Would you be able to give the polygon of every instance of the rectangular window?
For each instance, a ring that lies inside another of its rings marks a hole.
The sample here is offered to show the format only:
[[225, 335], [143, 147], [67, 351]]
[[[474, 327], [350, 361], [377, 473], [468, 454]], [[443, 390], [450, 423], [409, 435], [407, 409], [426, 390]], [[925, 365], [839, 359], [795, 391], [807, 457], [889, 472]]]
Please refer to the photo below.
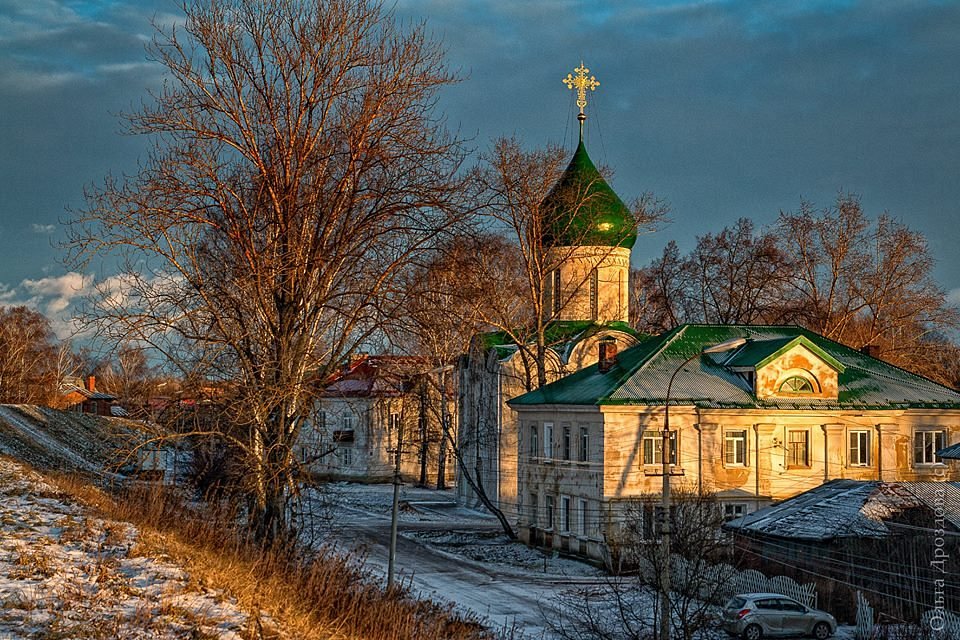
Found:
[[590, 442], [589, 435], [589, 428], [581, 425], [580, 430], [579, 462], [589, 462], [589, 446]]
[[529, 521], [531, 525], [536, 526], [538, 522], [538, 493], [530, 493], [529, 500], [530, 498], [529, 515]]
[[345, 467], [349, 467], [353, 465], [353, 447], [341, 447], [337, 449], [340, 456], [341, 465]]
[[528, 449], [530, 458], [534, 458], [539, 457], [539, 451], [538, 434], [536, 425], [532, 425], [529, 432], [530, 434], [529, 445]]
[[552, 272], [552, 291], [551, 289], [553, 311], [554, 315], [559, 315], [561, 308], [561, 273], [559, 269], [557, 269]]
[[342, 417], [342, 429], [346, 431], [355, 429], [355, 418], [354, 414], [350, 413], [345, 413]]
[[870, 431], [862, 430], [850, 431], [848, 435], [849, 441], [848, 462], [850, 466], [869, 466], [871, 449], [870, 442]]
[[731, 430], [725, 432], [724, 439], [724, 463], [728, 466], [745, 466], [747, 463], [747, 430]]
[[548, 459], [553, 458], [553, 423], [544, 423], [543, 428], [543, 456]]
[[582, 535], [588, 535], [588, 501], [584, 499], [579, 500], [578, 523], [578, 532]]
[[747, 505], [743, 503], [725, 503], [723, 507], [724, 511], [724, 520], [727, 521], [741, 517], [746, 515]]
[[570, 427], [563, 427], [562, 442], [562, 454], [563, 460], [571, 460], [571, 449], [572, 445], [571, 438], [571, 431]]
[[317, 411], [316, 418], [316, 430], [322, 434], [326, 429], [326, 411], [322, 410]]
[[[659, 433], [652, 434], [643, 436], [643, 465], [662, 465], [663, 461], [662, 452], [663, 436]], [[670, 431], [670, 464], [676, 465], [677, 457], [677, 431]]]
[[926, 430], [924, 431], [916, 431], [914, 438], [914, 464], [933, 464], [942, 462], [940, 458], [936, 456], [936, 452], [946, 446], [946, 430]]
[[569, 496], [561, 496], [560, 503], [560, 528], [562, 532], [569, 532], [571, 528], [570, 508], [571, 500]]
[[593, 320], [597, 320], [599, 316], [599, 288], [598, 269], [595, 268], [591, 270], [590, 276], [589, 287], [590, 300], [591, 316]]
[[787, 467], [809, 467], [809, 430], [790, 430], [788, 433], [787, 456]]
[[545, 508], [546, 521], [545, 528], [552, 529], [555, 524], [555, 516], [554, 511], [555, 509], [554, 496], [548, 494], [545, 498], [546, 503]]

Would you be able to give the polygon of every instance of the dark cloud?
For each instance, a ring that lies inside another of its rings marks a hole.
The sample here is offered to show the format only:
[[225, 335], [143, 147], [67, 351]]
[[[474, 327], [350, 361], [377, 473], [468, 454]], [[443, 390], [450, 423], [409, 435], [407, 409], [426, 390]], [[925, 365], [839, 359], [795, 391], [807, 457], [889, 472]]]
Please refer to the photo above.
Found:
[[[795, 208], [803, 197], [827, 206], [841, 189], [861, 193], [868, 212], [889, 211], [927, 234], [939, 262], [938, 275], [946, 289], [960, 289], [959, 181], [954, 177], [960, 162], [960, 3], [903, 1], [821, 2], [637, 2], [401, 0], [395, 8], [400, 18], [427, 21], [428, 28], [444, 40], [451, 65], [462, 70], [466, 80], [443, 94], [441, 105], [451, 123], [483, 149], [493, 137], [518, 133], [529, 145], [573, 141], [576, 127], [572, 94], [559, 81], [583, 59], [602, 84], [591, 97], [587, 135], [592, 157], [616, 169], [614, 185], [625, 199], [648, 190], [672, 202], [674, 224], [640, 240], [633, 259], [643, 264], [671, 238], [688, 247], [696, 235], [716, 230], [744, 215], [769, 224], [780, 210]], [[35, 278], [59, 253], [47, 236], [31, 232], [31, 225], [56, 224], [67, 204], [78, 204], [84, 184], [134, 167], [143, 141], [118, 135], [116, 113], [139, 101], [160, 76], [145, 60], [143, 44], [152, 33], [151, 16], [167, 23], [177, 20], [169, 2], [0, 2], [0, 143], [5, 150], [0, 165], [5, 184], [0, 193], [0, 239], [3, 243], [0, 284]]]

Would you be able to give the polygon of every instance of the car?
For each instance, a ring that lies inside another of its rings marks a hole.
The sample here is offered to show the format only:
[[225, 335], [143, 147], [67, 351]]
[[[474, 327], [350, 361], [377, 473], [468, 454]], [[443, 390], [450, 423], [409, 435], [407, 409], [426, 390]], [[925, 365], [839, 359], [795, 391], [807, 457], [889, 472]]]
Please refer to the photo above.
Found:
[[837, 626], [836, 620], [829, 613], [808, 607], [793, 599], [780, 594], [770, 593], [750, 593], [732, 596], [722, 612], [722, 627], [728, 634], [741, 637], [745, 640], [760, 640], [765, 637], [809, 636], [819, 640], [825, 640], [835, 633]]

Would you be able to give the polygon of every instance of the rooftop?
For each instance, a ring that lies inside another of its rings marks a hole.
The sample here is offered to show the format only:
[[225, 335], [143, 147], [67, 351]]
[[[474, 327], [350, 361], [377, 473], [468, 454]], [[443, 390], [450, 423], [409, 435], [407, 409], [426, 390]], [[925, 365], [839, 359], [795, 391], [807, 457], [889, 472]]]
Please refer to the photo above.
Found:
[[[664, 405], [670, 375], [688, 358], [694, 357], [676, 378], [670, 396], [671, 404], [686, 404], [704, 408], [863, 409], [939, 408], [960, 410], [960, 393], [949, 388], [797, 326], [735, 325], [690, 325], [677, 327], [618, 354], [616, 365], [606, 373], [600, 373], [596, 364], [510, 401], [511, 406], [555, 404], [584, 405]], [[838, 371], [838, 398], [832, 399], [790, 397], [758, 399], [748, 379], [738, 373], [732, 362], [744, 367], [749, 362], [762, 362], [795, 343], [803, 343]], [[737, 337], [747, 338], [749, 343], [734, 353], [696, 356], [703, 348]], [[769, 342], [757, 348], [757, 342]]]

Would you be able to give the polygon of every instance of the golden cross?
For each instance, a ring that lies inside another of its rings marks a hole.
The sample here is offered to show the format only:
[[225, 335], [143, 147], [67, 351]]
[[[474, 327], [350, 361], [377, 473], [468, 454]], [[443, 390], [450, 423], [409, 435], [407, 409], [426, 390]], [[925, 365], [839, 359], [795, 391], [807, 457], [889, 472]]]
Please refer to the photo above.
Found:
[[601, 84], [596, 80], [594, 76], [587, 77], [588, 70], [581, 61], [580, 66], [574, 70], [577, 75], [569, 74], [562, 81], [567, 85], [568, 89], [577, 89], [577, 94], [578, 98], [576, 103], [580, 111], [580, 115], [584, 115], [584, 109], [587, 103], [586, 94], [586, 89], [594, 90]]

